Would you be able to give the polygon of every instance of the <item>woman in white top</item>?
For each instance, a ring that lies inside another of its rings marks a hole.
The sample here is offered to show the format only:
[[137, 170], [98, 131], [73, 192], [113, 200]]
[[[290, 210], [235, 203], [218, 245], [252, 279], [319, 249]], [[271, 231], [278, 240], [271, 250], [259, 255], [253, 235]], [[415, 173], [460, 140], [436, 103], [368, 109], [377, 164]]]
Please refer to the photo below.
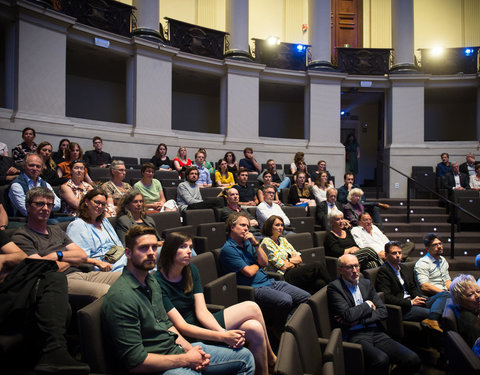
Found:
[[475, 170], [476, 174], [475, 175], [471, 175], [469, 176], [470, 180], [469, 184], [471, 189], [474, 190], [480, 190], [480, 163], [475, 166]]
[[332, 187], [329, 183], [328, 180], [328, 176], [327, 172], [321, 172], [318, 176], [312, 188], [316, 203], [319, 204], [323, 201], [326, 201], [326, 193], [329, 188]]

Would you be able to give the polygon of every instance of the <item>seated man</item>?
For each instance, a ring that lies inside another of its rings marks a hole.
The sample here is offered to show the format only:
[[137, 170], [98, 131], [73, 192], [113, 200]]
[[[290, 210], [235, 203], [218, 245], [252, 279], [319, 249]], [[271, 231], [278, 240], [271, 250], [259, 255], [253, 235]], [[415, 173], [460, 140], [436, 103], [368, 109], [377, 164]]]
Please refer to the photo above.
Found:
[[14, 163], [13, 159], [7, 156], [4, 156], [0, 154], [0, 185], [4, 185], [8, 184], [13, 180], [20, 174], [20, 170], [16, 168], [15, 161]]
[[402, 258], [402, 253], [401, 242], [393, 241], [385, 244], [386, 261], [380, 268], [377, 274], [375, 285], [376, 291], [384, 293], [386, 303], [400, 306], [402, 309], [402, 315], [404, 320], [422, 322], [423, 325], [438, 331], [442, 331], [439, 325], [438, 321], [441, 317], [442, 311], [438, 311], [436, 304], [430, 304], [427, 299], [419, 294], [412, 275], [402, 272], [400, 265]]
[[58, 225], [46, 226], [53, 206], [54, 194], [48, 188], [38, 187], [28, 191], [26, 198], [26, 207], [28, 216], [26, 225], [17, 229], [12, 238], [13, 242], [32, 258], [56, 261], [60, 272], [64, 273], [67, 277], [69, 294], [87, 296], [96, 299], [101, 297], [107, 292], [110, 285], [120, 276], [120, 272], [108, 272], [94, 271], [86, 273], [82, 272], [77, 266], [88, 261], [88, 257], [84, 250], [74, 243]]
[[449, 161], [449, 154], [447, 153], [442, 153], [441, 156], [441, 162], [437, 164], [436, 169], [436, 176], [438, 177], [442, 177], [451, 172], [451, 164]]
[[317, 207], [316, 214], [316, 224], [321, 226], [322, 230], [326, 230], [328, 231], [332, 229], [329, 222], [328, 215], [332, 210], [337, 210], [343, 213], [343, 204], [337, 201], [337, 193], [338, 195], [337, 189], [333, 188], [327, 189], [326, 194], [326, 201], [322, 201]]
[[290, 226], [290, 221], [280, 206], [274, 202], [276, 190], [273, 186], [269, 185], [265, 185], [262, 189], [264, 193], [264, 201], [257, 206], [256, 215], [261, 229], [264, 223], [271, 215], [275, 215], [279, 216], [283, 219], [285, 227]]
[[254, 358], [247, 348], [233, 349], [221, 346], [207, 345], [201, 342], [190, 343], [182, 337], [167, 316], [162, 300], [161, 286], [149, 272], [155, 267], [157, 256], [157, 241], [155, 229], [142, 226], [134, 226], [126, 233], [126, 254], [128, 261], [122, 275], [107, 294], [102, 305], [102, 323], [105, 335], [106, 346], [115, 358], [114, 364], [118, 367], [114, 373], [134, 372], [164, 374], [254, 374]]
[[240, 168], [238, 174], [238, 183], [233, 186], [239, 193], [239, 204], [243, 206], [243, 205], [250, 206], [256, 206], [258, 203], [258, 199], [256, 196], [254, 188], [249, 184], [247, 184], [248, 176], [248, 170], [245, 168]]
[[[386, 236], [377, 226], [373, 224], [371, 216], [367, 213], [362, 213], [358, 219], [358, 226], [354, 227], [351, 231], [355, 241], [361, 249], [362, 248], [369, 247], [375, 250], [379, 255], [382, 260], [386, 260], [385, 246], [390, 240]], [[402, 251], [404, 255], [403, 260], [405, 261], [409, 254], [414, 250], [415, 246], [413, 242], [407, 242], [402, 245]]]
[[417, 354], [388, 336], [378, 325], [383, 320], [387, 318], [387, 310], [368, 279], [360, 278], [360, 267], [357, 257], [352, 254], [345, 254], [339, 258], [338, 263], [339, 278], [330, 283], [327, 288], [328, 302], [332, 326], [341, 327], [343, 334], [343, 340], [360, 344], [363, 349], [367, 374], [388, 375], [391, 363], [396, 365], [395, 374], [415, 374], [420, 367], [421, 362]]
[[[309, 293], [284, 281], [276, 281], [273, 279], [269, 279], [264, 269], [268, 264], [268, 258], [264, 251], [260, 248], [260, 244], [249, 230], [250, 223], [248, 217], [242, 213], [237, 213], [229, 216], [226, 223], [227, 232], [229, 236], [221, 251], [219, 260], [222, 267], [225, 272], [235, 272], [237, 276], [237, 284], [251, 286], [255, 289], [255, 301], [259, 304], [262, 309], [267, 309], [274, 310], [276, 314], [276, 325], [283, 328], [288, 316], [292, 314], [301, 303], [305, 302], [310, 297]], [[274, 191], [274, 187], [269, 188]]]
[[267, 169], [263, 171], [256, 179], [263, 184], [264, 182], [263, 176], [266, 171], [270, 172], [273, 180], [269, 183], [272, 185], [279, 191], [284, 188], [289, 188], [291, 183], [289, 178], [285, 176], [285, 174], [282, 170], [278, 171], [276, 168], [276, 164], [273, 159], [269, 159], [266, 164]]
[[26, 202], [26, 195], [29, 190], [36, 187], [44, 187], [52, 192], [54, 200], [53, 211], [58, 211], [61, 207], [61, 201], [55, 194], [52, 187], [40, 177], [43, 166], [43, 161], [38, 154], [28, 154], [24, 160], [24, 172], [19, 175], [13, 182], [10, 188], [8, 195], [13, 206], [14, 210], [14, 216], [27, 216]]
[[256, 220], [249, 214], [247, 210], [243, 209], [239, 204], [239, 194], [237, 189], [233, 188], [228, 189], [226, 193], [226, 206], [222, 210], [220, 220], [226, 222], [230, 214], [237, 213], [241, 212], [247, 216], [250, 221], [250, 231], [259, 231], [258, 224], [257, 220]]
[[204, 166], [205, 160], [205, 154], [201, 151], [199, 150], [195, 155], [195, 164], [198, 170], [198, 174], [199, 174], [198, 178], [196, 182], [196, 185], [201, 188], [210, 187], [212, 187], [212, 182], [209, 169]]
[[248, 147], [243, 150], [244, 155], [244, 158], [240, 160], [239, 164], [239, 168], [246, 168], [247, 172], [259, 173], [261, 169], [260, 165], [253, 156], [253, 149], [249, 147]]
[[470, 189], [469, 181], [469, 177], [466, 173], [461, 173], [459, 168], [459, 164], [454, 161], [451, 165], [451, 172], [445, 175], [445, 188], [451, 192], [454, 190], [463, 190]]
[[414, 268], [416, 283], [419, 287], [422, 294], [429, 297], [426, 306], [431, 308], [432, 312], [436, 312], [438, 319], [442, 314], [446, 301], [450, 296], [448, 291], [451, 283], [451, 280], [448, 269], [449, 267], [448, 263], [443, 256], [443, 246], [442, 242], [437, 234], [431, 233], [424, 237], [424, 243], [427, 254], [417, 261]]
[[467, 176], [476, 174], [475, 170], [475, 166], [480, 163], [475, 160], [475, 155], [472, 153], [468, 153], [466, 156], [466, 162], [462, 163], [459, 167], [459, 171]]
[[[25, 336], [25, 345], [28, 345], [29, 357], [26, 362], [32, 359], [36, 362], [35, 371], [48, 373], [89, 374], [90, 370], [88, 365], [79, 362], [72, 358], [68, 351], [65, 337], [66, 325], [71, 313], [68, 301], [67, 282], [64, 274], [57, 272], [58, 267], [55, 262], [26, 259], [25, 253], [11, 241], [6, 232], [0, 229], [0, 334], [10, 335], [18, 332]], [[2, 364], [2, 370], [8, 373], [11, 365], [7, 362]], [[25, 363], [20, 364], [16, 362], [12, 364], [12, 369], [19, 370]], [[37, 350], [41, 348], [41, 353], [37, 362]], [[32, 298], [22, 298], [29, 295]]]
[[177, 203], [180, 211], [182, 212], [188, 209], [199, 209], [219, 207], [222, 205], [218, 200], [204, 201], [201, 195], [199, 186], [196, 183], [198, 179], [199, 174], [197, 166], [191, 166], [187, 168], [185, 174], [186, 181], [179, 184], [177, 188]]
[[99, 136], [95, 136], [92, 141], [93, 143], [94, 150], [90, 150], [85, 152], [83, 158], [85, 162], [88, 167], [97, 167], [104, 168], [109, 166], [112, 162], [112, 158], [110, 154], [102, 151], [103, 145], [103, 140]]

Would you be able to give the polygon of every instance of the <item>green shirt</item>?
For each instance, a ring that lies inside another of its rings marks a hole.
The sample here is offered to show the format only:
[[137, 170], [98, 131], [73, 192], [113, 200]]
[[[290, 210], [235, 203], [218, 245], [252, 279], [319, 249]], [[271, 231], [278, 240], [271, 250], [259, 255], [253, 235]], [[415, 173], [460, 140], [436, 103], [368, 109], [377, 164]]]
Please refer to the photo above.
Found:
[[150, 186], [145, 186], [141, 180], [134, 184], [134, 189], [138, 190], [142, 194], [144, 198], [145, 204], [152, 204], [159, 201], [160, 196], [160, 192], [163, 190], [160, 181], [154, 178]]
[[146, 358], [148, 353], [166, 354], [179, 354], [184, 353], [184, 349], [175, 343], [178, 335], [168, 330], [173, 325], [166, 313], [162, 301], [161, 288], [153, 276], [148, 275], [146, 279], [146, 285], [151, 291], [151, 302], [143, 290], [144, 288], [126, 267], [121, 276], [110, 288], [104, 299], [102, 306], [102, 328], [108, 342], [107, 346], [124, 368], [131, 369], [141, 364]]

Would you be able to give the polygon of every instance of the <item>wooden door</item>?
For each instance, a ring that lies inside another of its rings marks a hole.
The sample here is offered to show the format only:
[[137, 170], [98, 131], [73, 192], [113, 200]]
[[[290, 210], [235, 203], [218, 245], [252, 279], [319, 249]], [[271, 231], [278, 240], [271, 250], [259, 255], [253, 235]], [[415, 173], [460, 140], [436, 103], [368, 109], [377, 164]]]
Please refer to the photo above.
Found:
[[363, 0], [331, 0], [332, 22], [332, 31], [331, 35], [332, 41], [332, 61], [336, 61], [336, 55], [337, 56], [335, 47], [349, 47], [358, 48], [363, 47], [363, 29], [362, 25], [363, 9]]

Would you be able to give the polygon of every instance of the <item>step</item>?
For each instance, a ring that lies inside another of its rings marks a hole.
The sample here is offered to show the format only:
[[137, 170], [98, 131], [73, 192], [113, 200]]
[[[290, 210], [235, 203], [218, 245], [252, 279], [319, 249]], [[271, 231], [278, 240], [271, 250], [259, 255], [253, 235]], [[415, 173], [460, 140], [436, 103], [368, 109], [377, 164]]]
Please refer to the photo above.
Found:
[[[410, 223], [436, 223], [443, 224], [447, 222], [449, 215], [443, 214], [410, 214]], [[407, 214], [382, 214], [382, 223], [407, 223]]]
[[[411, 206], [431, 206], [438, 207], [438, 200], [434, 199], [411, 199], [410, 202]], [[391, 206], [401, 206], [406, 207], [407, 205], [407, 199], [405, 198], [388, 198], [380, 200], [382, 203], [386, 203], [390, 205]]]
[[[455, 256], [467, 256], [474, 257], [480, 253], [480, 248], [478, 245], [470, 244], [460, 244], [456, 243], [455, 248]], [[422, 243], [416, 243], [415, 248], [410, 255], [414, 257], [421, 257], [427, 253]], [[444, 244], [444, 256], [449, 257], [451, 253], [450, 244]], [[474, 266], [474, 262], [472, 262], [472, 267]]]
[[[442, 207], [422, 206], [412, 206], [409, 213], [422, 214], [437, 214], [439, 215], [446, 214], [446, 210]], [[407, 210], [407, 206], [392, 206], [388, 209], [379, 209], [382, 216], [393, 214], [405, 214], [406, 216]]]
[[[423, 243], [423, 239], [426, 233], [416, 232], [407, 232], [401, 233], [395, 232], [397, 233], [386, 233], [387, 237], [391, 240], [404, 241], [408, 239], [412, 242], [421, 244]], [[476, 232], [455, 232], [455, 240], [456, 244], [461, 243], [465, 243], [480, 244], [480, 233]], [[450, 242], [450, 231], [446, 232], [439, 232], [437, 233], [440, 237], [444, 243]]]
[[391, 233], [422, 232], [420, 233], [426, 234], [432, 232], [450, 232], [450, 223], [430, 223], [426, 222], [410, 223], [397, 223], [383, 222], [382, 224], [383, 230], [387, 236]]

